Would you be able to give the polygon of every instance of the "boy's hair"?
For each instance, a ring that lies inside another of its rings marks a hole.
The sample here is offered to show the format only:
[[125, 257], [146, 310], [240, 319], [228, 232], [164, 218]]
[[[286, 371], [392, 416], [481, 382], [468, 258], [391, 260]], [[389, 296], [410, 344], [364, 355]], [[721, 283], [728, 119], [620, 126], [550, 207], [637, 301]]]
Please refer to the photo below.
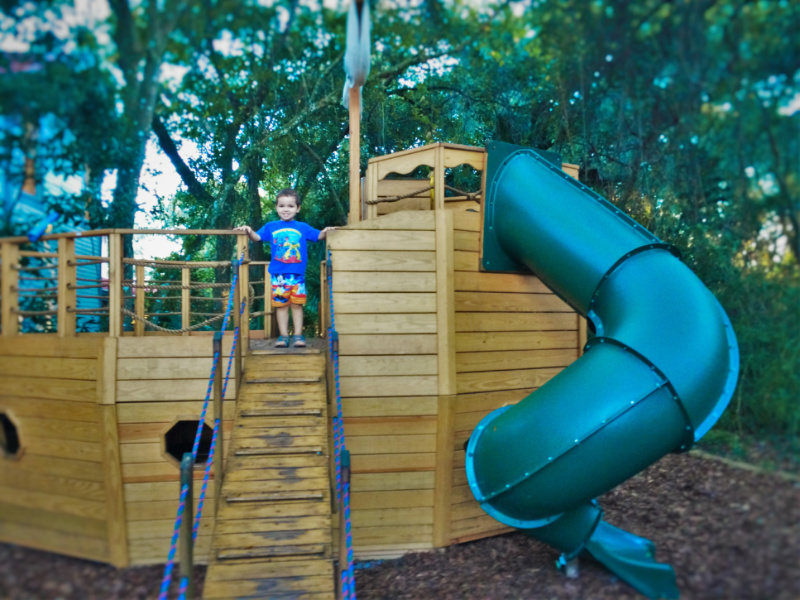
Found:
[[279, 198], [284, 197], [289, 197], [294, 199], [298, 208], [302, 205], [302, 201], [298, 193], [295, 189], [290, 188], [286, 188], [279, 191], [276, 196], [276, 203]]

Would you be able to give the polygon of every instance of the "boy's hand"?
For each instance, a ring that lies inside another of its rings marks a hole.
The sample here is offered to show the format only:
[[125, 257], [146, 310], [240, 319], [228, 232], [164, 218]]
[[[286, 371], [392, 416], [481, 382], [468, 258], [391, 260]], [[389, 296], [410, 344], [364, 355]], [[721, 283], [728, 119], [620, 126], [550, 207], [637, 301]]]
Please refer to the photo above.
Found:
[[322, 230], [320, 231], [319, 238], [320, 240], [325, 239], [326, 235], [328, 231], [332, 231], [337, 229], [337, 227], [329, 226], [331, 227], [326, 227]]
[[250, 226], [244, 225], [233, 228], [233, 231], [246, 233], [251, 240], [255, 242], [262, 240]]

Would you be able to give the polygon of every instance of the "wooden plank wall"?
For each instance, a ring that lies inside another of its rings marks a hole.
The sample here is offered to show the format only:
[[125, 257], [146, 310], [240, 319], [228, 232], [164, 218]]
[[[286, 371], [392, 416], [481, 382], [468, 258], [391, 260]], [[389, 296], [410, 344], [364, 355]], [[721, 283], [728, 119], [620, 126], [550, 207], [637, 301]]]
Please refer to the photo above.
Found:
[[[116, 377], [116, 394], [122, 474], [130, 564], [137, 565], [164, 562], [168, 554], [179, 497], [179, 463], [165, 454], [164, 435], [177, 421], [199, 419], [207, 390], [212, 361], [212, 336], [148, 336], [119, 338]], [[215, 506], [213, 484], [209, 484], [194, 555], [196, 563], [208, 562]], [[224, 416], [225, 448], [230, 437], [235, 407], [235, 384], [231, 378], [225, 397]], [[198, 465], [195, 474], [194, 496], [196, 508], [205, 466]], [[222, 366], [226, 370], [231, 346], [231, 336], [224, 337]], [[206, 418], [209, 427], [213, 427], [213, 407], [210, 403]]]
[[0, 410], [17, 426], [21, 452], [14, 458], [0, 458], [0, 540], [53, 552], [125, 566], [127, 559], [120, 501], [114, 407], [103, 405], [103, 376], [106, 339], [99, 337], [59, 337], [54, 334], [31, 334], [0, 338]]
[[436, 262], [435, 216], [433, 211], [395, 213], [337, 231], [327, 241], [332, 253], [335, 324], [340, 340], [340, 380], [346, 441], [352, 460], [351, 506], [353, 542], [356, 556], [383, 556], [432, 547], [438, 394]]
[[469, 491], [464, 466], [464, 446], [472, 430], [485, 415], [503, 405], [517, 403], [579, 357], [583, 344], [581, 318], [533, 275], [479, 272], [480, 240], [480, 216], [478, 212], [455, 211], [454, 254], [456, 377], [457, 394], [454, 424], [454, 469], [453, 473], [451, 539], [458, 542], [490, 536], [510, 530], [484, 513]]

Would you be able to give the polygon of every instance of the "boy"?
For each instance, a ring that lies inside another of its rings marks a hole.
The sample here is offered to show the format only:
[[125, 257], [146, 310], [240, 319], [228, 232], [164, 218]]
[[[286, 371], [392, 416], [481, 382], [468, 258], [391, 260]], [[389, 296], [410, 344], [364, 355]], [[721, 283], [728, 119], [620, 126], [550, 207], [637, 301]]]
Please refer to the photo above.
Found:
[[283, 189], [277, 193], [276, 208], [280, 220], [267, 223], [257, 231], [246, 225], [234, 228], [234, 231], [245, 232], [253, 242], [263, 241], [271, 244], [271, 260], [270, 265], [272, 306], [276, 308], [276, 316], [280, 335], [274, 347], [284, 348], [289, 346], [288, 328], [290, 305], [294, 330], [293, 347], [306, 347], [303, 331], [303, 306], [306, 302], [304, 277], [307, 260], [306, 243], [325, 239], [327, 232], [337, 228], [327, 227], [320, 231], [306, 224], [295, 220], [303, 201], [294, 189]]

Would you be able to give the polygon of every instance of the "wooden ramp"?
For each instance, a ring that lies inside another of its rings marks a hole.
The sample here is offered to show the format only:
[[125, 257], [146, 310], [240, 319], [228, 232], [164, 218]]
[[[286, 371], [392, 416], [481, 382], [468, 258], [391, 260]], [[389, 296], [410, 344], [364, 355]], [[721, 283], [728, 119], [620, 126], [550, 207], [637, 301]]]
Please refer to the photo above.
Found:
[[213, 540], [213, 548], [204, 588], [204, 599], [234, 598], [321, 599], [336, 598], [331, 536], [331, 501], [325, 370], [325, 356], [318, 347], [303, 350], [252, 350], [247, 359], [243, 385], [240, 393]]

